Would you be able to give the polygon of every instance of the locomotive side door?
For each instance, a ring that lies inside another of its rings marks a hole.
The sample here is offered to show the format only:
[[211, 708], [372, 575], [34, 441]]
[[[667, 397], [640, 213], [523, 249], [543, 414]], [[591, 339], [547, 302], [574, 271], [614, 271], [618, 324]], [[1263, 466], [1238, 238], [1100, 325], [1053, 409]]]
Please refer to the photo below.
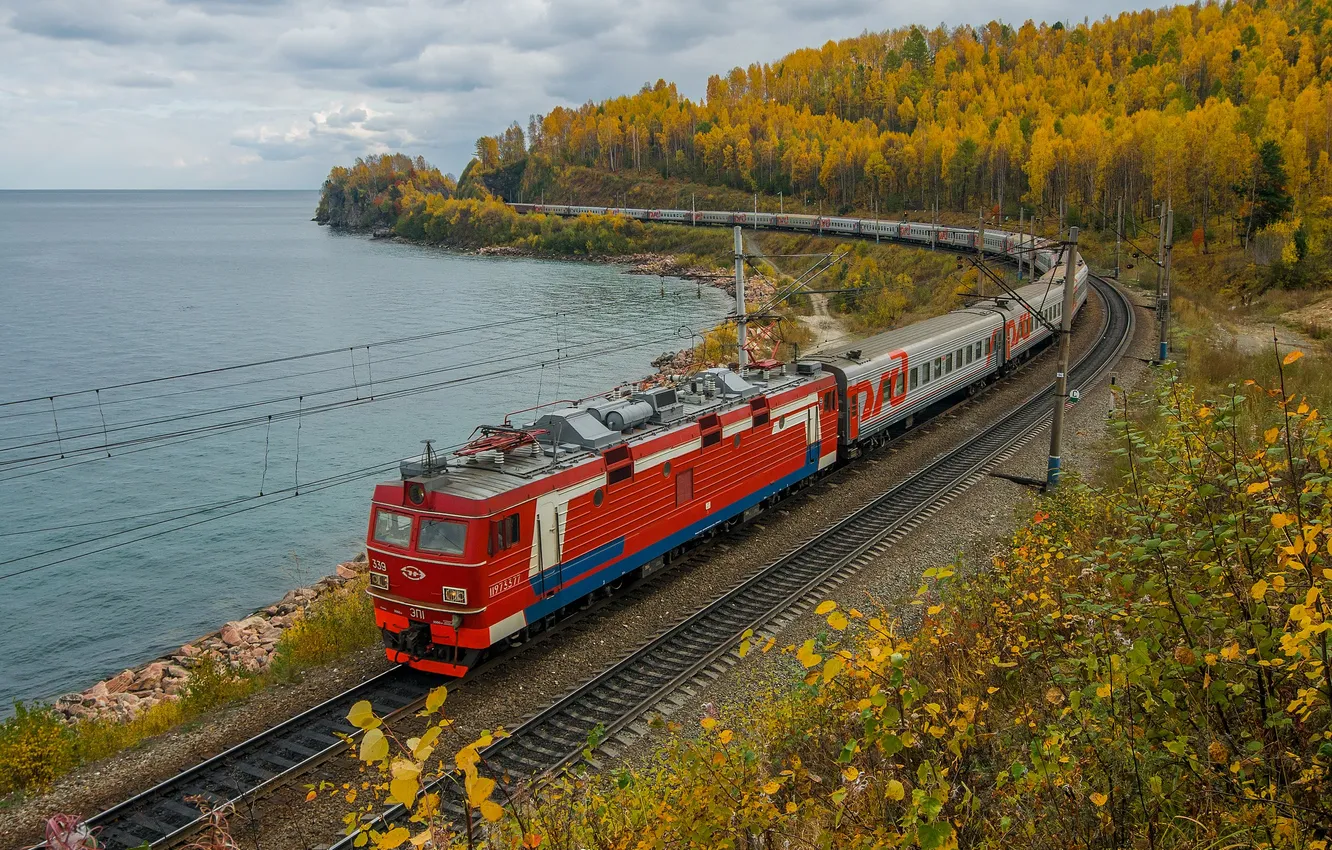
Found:
[[547, 494], [537, 498], [534, 538], [533, 564], [530, 571], [537, 577], [534, 589], [538, 595], [544, 596], [555, 591], [562, 582], [559, 569], [562, 538], [561, 529], [562, 513], [567, 512], [567, 504], [563, 506], [566, 510], [561, 512], [557, 494]]

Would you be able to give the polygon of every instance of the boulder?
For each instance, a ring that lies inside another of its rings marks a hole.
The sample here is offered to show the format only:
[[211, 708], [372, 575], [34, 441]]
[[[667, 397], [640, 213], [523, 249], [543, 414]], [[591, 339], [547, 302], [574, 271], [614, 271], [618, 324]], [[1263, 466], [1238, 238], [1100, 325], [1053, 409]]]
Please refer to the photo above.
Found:
[[222, 643], [229, 647], [233, 647], [245, 642], [238, 624], [233, 622], [225, 624], [220, 633]]
[[110, 694], [106, 682], [99, 682], [84, 692], [85, 701], [90, 700], [97, 700], [104, 699]]
[[165, 673], [167, 677], [177, 679], [184, 679], [188, 678], [189, 674], [188, 670], [180, 665], [172, 664], [168, 664]]
[[179, 654], [186, 657], [192, 658], [197, 656], [200, 654], [201, 650], [196, 644], [185, 644], [180, 647]]
[[112, 694], [124, 692], [132, 685], [135, 679], [135, 674], [133, 670], [126, 670], [106, 682], [107, 691]]
[[143, 668], [138, 675], [137, 680], [138, 687], [150, 687], [159, 682], [165, 674], [167, 666], [165, 662], [158, 661], [150, 664]]
[[351, 579], [356, 578], [359, 574], [359, 572], [351, 566], [347, 564], [339, 564], [336, 569], [336, 575], [343, 579]]

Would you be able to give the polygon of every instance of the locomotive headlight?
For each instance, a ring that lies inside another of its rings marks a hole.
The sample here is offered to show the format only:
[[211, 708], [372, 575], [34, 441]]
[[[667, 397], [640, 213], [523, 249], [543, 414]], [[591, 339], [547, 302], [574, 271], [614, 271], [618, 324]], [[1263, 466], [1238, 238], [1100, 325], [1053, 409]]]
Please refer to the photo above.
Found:
[[444, 602], [462, 605], [467, 605], [467, 592], [465, 589], [451, 588], [443, 588], [443, 598]]
[[388, 576], [380, 573], [371, 572], [369, 575], [369, 583], [372, 588], [388, 591]]
[[425, 487], [422, 483], [413, 481], [408, 483], [406, 490], [408, 501], [415, 505], [420, 505], [424, 503], [426, 495]]

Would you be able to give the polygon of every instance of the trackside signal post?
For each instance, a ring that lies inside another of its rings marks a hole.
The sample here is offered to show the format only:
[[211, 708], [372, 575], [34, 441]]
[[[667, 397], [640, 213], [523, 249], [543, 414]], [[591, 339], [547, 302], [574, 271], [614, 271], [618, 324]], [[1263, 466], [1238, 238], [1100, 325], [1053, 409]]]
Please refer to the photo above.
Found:
[[1065, 268], [1063, 300], [1060, 322], [1059, 354], [1054, 397], [1053, 418], [1051, 428], [1051, 439], [1047, 469], [1046, 490], [1052, 490], [1058, 486], [1061, 475], [1061, 447], [1065, 401], [1068, 395], [1067, 382], [1070, 354], [1070, 331], [1075, 302], [1074, 289], [1077, 275], [1078, 255], [1077, 245], [1078, 227], [1070, 227], [1067, 261]]
[[1173, 210], [1167, 205], [1162, 219], [1161, 246], [1163, 256], [1159, 278], [1160, 282], [1158, 298], [1159, 349], [1158, 358], [1160, 363], [1165, 363], [1169, 356], [1168, 333], [1170, 305], [1170, 285], [1171, 257], [1173, 245]]

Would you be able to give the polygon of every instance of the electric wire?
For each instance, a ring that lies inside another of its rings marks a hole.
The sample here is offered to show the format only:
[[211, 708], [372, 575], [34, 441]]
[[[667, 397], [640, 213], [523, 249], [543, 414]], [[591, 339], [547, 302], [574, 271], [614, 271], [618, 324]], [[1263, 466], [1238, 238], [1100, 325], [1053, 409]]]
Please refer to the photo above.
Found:
[[[0, 574], [0, 582], [135, 543], [153, 539], [173, 532], [195, 527], [202, 524], [286, 501], [346, 483], [381, 474], [396, 467], [400, 460], [390, 463], [378, 464], [358, 470], [341, 473], [311, 482], [301, 483], [265, 494], [241, 497], [231, 501], [202, 508], [195, 512], [156, 521], [77, 542], [67, 544], [9, 559], [9, 564], [40, 557], [44, 557], [104, 540], [211, 513], [225, 507], [246, 504], [233, 511], [204, 517], [195, 521], [109, 544], [95, 549], [75, 553], [59, 559]], [[631, 350], [661, 343], [674, 335], [629, 346], [617, 346], [613, 351]], [[583, 360], [606, 352], [602, 351], [569, 356], [561, 360]], [[495, 375], [541, 367], [547, 364], [531, 364], [511, 370], [502, 370]], [[451, 451], [465, 444], [458, 444], [442, 451]], [[267, 499], [256, 504], [244, 503]]]
[[334, 348], [313, 352], [269, 358], [251, 362], [198, 370], [170, 375], [139, 379], [79, 390], [50, 393], [23, 399], [0, 401], [0, 407], [51, 400], [58, 398], [145, 385], [294, 361], [342, 353], [347, 350], [400, 344], [464, 332], [490, 329], [501, 325], [549, 319], [559, 314], [554, 313], [515, 319], [508, 319], [472, 326], [451, 328], [390, 339]]
[[[301, 416], [301, 409], [283, 411], [242, 419], [204, 425], [179, 431], [139, 436], [101, 444], [65, 450], [61, 440], [41, 440], [0, 448], [0, 453], [57, 444], [56, 451], [0, 460], [0, 469], [8, 470], [79, 455], [139, 445], [146, 441], [155, 442], [206, 431], [229, 431], [238, 427], [264, 423], [270, 418], [280, 421]], [[343, 385], [292, 395], [122, 424], [107, 429], [110, 434], [246, 410], [295, 400], [299, 402], [305, 398], [350, 391], [353, 387]], [[381, 385], [446, 373], [488, 364], [508, 362], [548, 352], [551, 348], [535, 348], [496, 358], [488, 358], [419, 371], [380, 380]], [[376, 396], [339, 400], [304, 409], [306, 413], [323, 412], [376, 400]], [[602, 339], [590, 339], [564, 346], [568, 349], [582, 348], [600, 343]], [[94, 429], [74, 435], [83, 438], [104, 435], [101, 429]], [[389, 394], [398, 397], [404, 389]], [[67, 432], [63, 439], [71, 439]]]

